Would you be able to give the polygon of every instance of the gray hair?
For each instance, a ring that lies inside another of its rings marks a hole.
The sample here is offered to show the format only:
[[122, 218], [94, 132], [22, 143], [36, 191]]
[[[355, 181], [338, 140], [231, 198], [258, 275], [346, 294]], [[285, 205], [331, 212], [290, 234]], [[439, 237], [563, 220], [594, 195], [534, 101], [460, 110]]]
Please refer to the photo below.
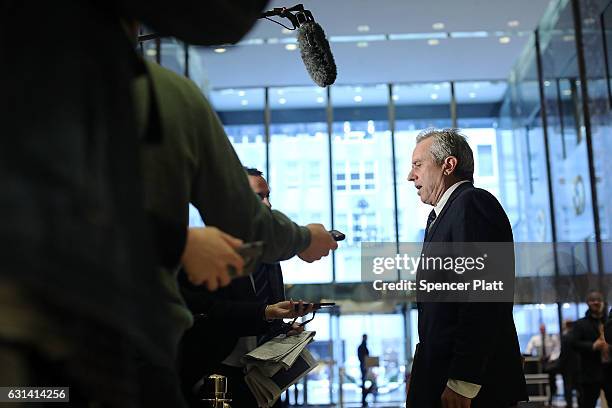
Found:
[[420, 132], [416, 139], [418, 143], [429, 138], [433, 138], [430, 152], [435, 162], [440, 166], [448, 156], [453, 156], [457, 158], [457, 165], [455, 171], [455, 175], [462, 180], [468, 180], [473, 182], [474, 164], [474, 160], [473, 153], [464, 135], [462, 135], [458, 129], [434, 129], [430, 128]]

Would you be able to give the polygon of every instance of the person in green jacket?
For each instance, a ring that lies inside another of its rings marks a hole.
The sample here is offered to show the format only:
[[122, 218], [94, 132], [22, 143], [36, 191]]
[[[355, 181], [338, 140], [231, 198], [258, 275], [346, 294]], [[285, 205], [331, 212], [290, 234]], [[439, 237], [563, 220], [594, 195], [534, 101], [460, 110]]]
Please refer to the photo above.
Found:
[[[141, 153], [146, 211], [178, 229], [188, 229], [188, 208], [190, 202], [198, 209], [207, 227], [189, 229], [186, 248], [181, 260], [192, 283], [207, 283], [209, 289], [215, 289], [218, 284], [226, 284], [227, 280], [221, 273], [204, 273], [215, 266], [220, 270], [226, 270], [230, 262], [213, 251], [206, 251], [210, 244], [205, 238], [190, 246], [191, 237], [204, 234], [212, 229], [224, 235], [230, 248], [235, 249], [239, 242], [265, 241], [265, 247], [261, 261], [271, 263], [287, 259], [297, 255], [306, 262], [314, 262], [337, 248], [337, 244], [322, 224], [297, 225], [281, 212], [267, 208], [252, 191], [242, 165], [233, 148], [218, 117], [198, 87], [191, 81], [152, 62], [146, 62], [146, 73], [134, 83], [138, 128], [151, 130], [151, 126], [158, 127], [162, 142], [157, 144], [143, 144]], [[177, 286], [175, 271], [160, 271], [160, 278], [168, 289], [165, 301], [174, 311], [174, 331], [160, 334], [160, 340], [175, 351], [182, 334], [192, 323], [191, 314], [184, 304]], [[155, 100], [158, 117], [150, 117], [148, 109]], [[190, 248], [201, 255], [188, 256]], [[232, 241], [235, 237], [242, 241]]]

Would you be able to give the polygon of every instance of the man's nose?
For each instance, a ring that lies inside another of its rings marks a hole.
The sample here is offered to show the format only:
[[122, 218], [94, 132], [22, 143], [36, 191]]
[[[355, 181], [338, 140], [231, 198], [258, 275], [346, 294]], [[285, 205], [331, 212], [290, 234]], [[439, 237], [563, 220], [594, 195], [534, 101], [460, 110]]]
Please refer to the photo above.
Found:
[[413, 170], [411, 170], [408, 175], [407, 180], [410, 181], [414, 181], [415, 179]]

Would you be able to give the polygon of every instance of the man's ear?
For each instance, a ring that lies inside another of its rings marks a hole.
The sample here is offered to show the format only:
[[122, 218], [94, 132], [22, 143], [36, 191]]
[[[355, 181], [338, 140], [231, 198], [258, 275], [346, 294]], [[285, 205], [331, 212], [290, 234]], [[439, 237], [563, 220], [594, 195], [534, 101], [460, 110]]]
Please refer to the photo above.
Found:
[[453, 173], [455, 171], [458, 162], [456, 157], [452, 156], [448, 156], [444, 161], [443, 166], [443, 171], [445, 175], [449, 175]]

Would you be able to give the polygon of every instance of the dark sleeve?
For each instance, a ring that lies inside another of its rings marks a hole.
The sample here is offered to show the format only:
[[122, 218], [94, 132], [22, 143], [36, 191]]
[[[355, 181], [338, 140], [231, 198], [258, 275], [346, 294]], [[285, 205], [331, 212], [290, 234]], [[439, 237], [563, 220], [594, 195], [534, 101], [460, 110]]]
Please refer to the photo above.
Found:
[[229, 43], [236, 43], [250, 30], [269, 0], [175, 0], [171, 2], [156, 0], [116, 0], [115, 5], [120, 15], [137, 20], [151, 27], [161, 34], [173, 36], [190, 43], [200, 45], [209, 45]]
[[573, 348], [578, 351], [583, 353], [587, 352], [593, 353], [597, 353], [599, 352], [593, 349], [594, 341], [591, 340], [586, 336], [584, 323], [583, 319], [576, 322], [576, 323], [572, 331], [572, 335], [571, 342]]
[[267, 331], [270, 323], [264, 320], [264, 315], [266, 304], [256, 302], [235, 300], [230, 298], [231, 287], [220, 288], [217, 292], [209, 292], [205, 287], [192, 285], [188, 280], [185, 273], [181, 271], [178, 278], [182, 294], [188, 307], [194, 315], [206, 314], [207, 323], [213, 328], [228, 335], [245, 336], [262, 334]]
[[[503, 333], [507, 332], [507, 326], [512, 318], [511, 305], [503, 303], [462, 302], [457, 304], [458, 312], [458, 320], [453, 350], [453, 356], [448, 374], [449, 379], [459, 380], [483, 385], [486, 379], [482, 377], [488, 358], [494, 353], [495, 340]], [[511, 231], [503, 231], [510, 228], [510, 225], [504, 226], [505, 214], [494, 198], [483, 191], [477, 190], [471, 190], [456, 199], [457, 217], [452, 226], [453, 242], [499, 242], [511, 236]]]
[[608, 319], [605, 325], [605, 329], [604, 334], [606, 340], [608, 344], [612, 345], [612, 310], [611, 308]]
[[297, 225], [281, 212], [267, 208], [251, 189], [244, 169], [224, 130], [218, 117], [208, 102], [193, 84], [197, 98], [194, 102], [194, 123], [201, 135], [197, 140], [199, 156], [192, 188], [192, 203], [202, 215], [206, 225], [216, 227], [246, 242], [265, 241], [264, 253], [262, 257], [262, 262], [271, 263], [291, 258], [306, 249], [310, 243], [310, 233], [308, 229]]

